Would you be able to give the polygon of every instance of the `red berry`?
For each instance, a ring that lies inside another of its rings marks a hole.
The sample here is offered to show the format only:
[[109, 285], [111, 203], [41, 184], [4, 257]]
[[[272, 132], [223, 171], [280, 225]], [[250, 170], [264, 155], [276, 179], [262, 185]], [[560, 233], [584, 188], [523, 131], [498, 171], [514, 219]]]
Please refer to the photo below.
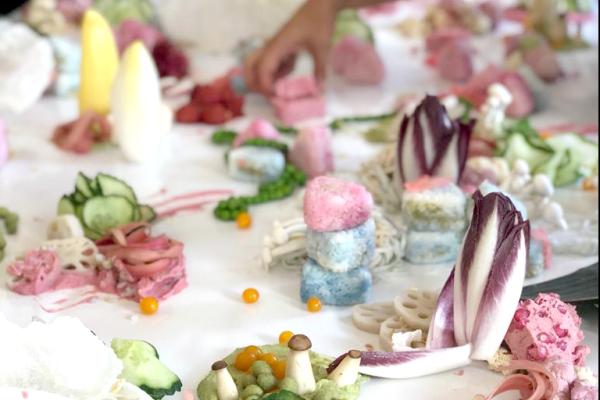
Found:
[[204, 123], [216, 125], [225, 123], [226, 122], [233, 118], [233, 113], [222, 105], [220, 104], [213, 104], [206, 106], [201, 110], [200, 121]]
[[199, 105], [210, 105], [215, 104], [220, 102], [222, 98], [222, 93], [215, 87], [211, 85], [197, 85], [194, 89], [192, 93], [191, 98], [192, 103]]
[[200, 122], [201, 116], [201, 111], [196, 105], [192, 104], [187, 104], [180, 108], [176, 113], [175, 118], [177, 122], [182, 123], [195, 123]]
[[153, 47], [152, 55], [157, 67], [160, 77], [169, 76], [173, 76], [179, 78], [181, 78], [187, 75], [189, 67], [187, 58], [183, 52], [166, 40], [162, 40]]
[[225, 101], [225, 104], [228, 109], [232, 112], [234, 117], [238, 117], [243, 115], [244, 99], [243, 97], [236, 97]]

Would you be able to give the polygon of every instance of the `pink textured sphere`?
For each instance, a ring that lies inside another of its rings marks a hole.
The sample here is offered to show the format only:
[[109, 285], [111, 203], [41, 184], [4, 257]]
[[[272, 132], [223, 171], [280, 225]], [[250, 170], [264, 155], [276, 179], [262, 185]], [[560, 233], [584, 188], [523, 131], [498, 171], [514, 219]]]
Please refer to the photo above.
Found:
[[559, 358], [567, 362], [577, 365], [584, 365], [585, 357], [590, 351], [588, 347], [583, 344], [584, 335], [580, 328], [581, 320], [577, 314], [574, 306], [564, 303], [557, 294], [547, 293], [538, 295], [535, 300], [526, 300], [521, 302], [516, 311], [506, 336], [505, 340], [512, 354], [519, 360], [529, 360], [539, 362], [544, 362], [551, 358]]
[[353, 228], [363, 223], [370, 217], [373, 206], [373, 200], [371, 194], [361, 185], [333, 177], [321, 176], [310, 181], [307, 186], [304, 199], [304, 217], [307, 227], [315, 231], [324, 232], [338, 231]]

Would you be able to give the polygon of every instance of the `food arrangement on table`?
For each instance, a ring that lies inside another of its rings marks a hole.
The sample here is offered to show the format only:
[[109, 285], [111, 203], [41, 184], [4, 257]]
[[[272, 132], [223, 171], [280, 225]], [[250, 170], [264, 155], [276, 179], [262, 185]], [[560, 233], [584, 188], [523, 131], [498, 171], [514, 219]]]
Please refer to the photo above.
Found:
[[[0, 398], [67, 399], [160, 399], [170, 396], [204, 400], [340, 400], [389, 396], [422, 379], [449, 383], [483, 372], [481, 383], [470, 377], [459, 395], [471, 399], [492, 399], [508, 391], [529, 400], [598, 399], [597, 373], [590, 358], [595, 357], [576, 308], [551, 291], [523, 300], [522, 287], [598, 262], [598, 129], [593, 120], [575, 120], [556, 109], [560, 123], [539, 123], [547, 105], [539, 96], [554, 85], [581, 85], [581, 78], [568, 69], [569, 54], [598, 54], [581, 32], [596, 16], [578, 2], [534, 0], [506, 8], [495, 2], [440, 1], [434, 5], [411, 5], [421, 13], [404, 19], [386, 32], [411, 38], [413, 55], [435, 89], [395, 92], [385, 107], [345, 107], [344, 93], [380, 93], [394, 72], [382, 50], [376, 19], [393, 16], [404, 5], [394, 4], [338, 14], [332, 44], [330, 67], [336, 86], [320, 87], [312, 76], [301, 72], [278, 80], [272, 98], [264, 99], [248, 93], [238, 64], [202, 82], [194, 77], [193, 49], [181, 45], [199, 28], [182, 16], [180, 38], [173, 34], [176, 9], [142, 0], [112, 1], [31, 0], [17, 15], [0, 23], [0, 71], [0, 107], [10, 111], [0, 125], [0, 214], [0, 257], [3, 285], [0, 297]], [[202, 37], [195, 50], [214, 46], [245, 54], [248, 35], [269, 36], [272, 26], [260, 32], [233, 32], [221, 46]], [[501, 63], [490, 63], [477, 48], [480, 38], [494, 38], [504, 46]], [[56, 100], [60, 111], [32, 129], [27, 120], [45, 107], [52, 111]], [[290, 1], [271, 11], [293, 10], [298, 2]], [[33, 148], [41, 162], [27, 171], [34, 160], [26, 149]], [[371, 149], [362, 159], [354, 154], [364, 147]], [[425, 393], [443, 392], [458, 395], [440, 386]], [[502, 33], [507, 24], [518, 32]]]

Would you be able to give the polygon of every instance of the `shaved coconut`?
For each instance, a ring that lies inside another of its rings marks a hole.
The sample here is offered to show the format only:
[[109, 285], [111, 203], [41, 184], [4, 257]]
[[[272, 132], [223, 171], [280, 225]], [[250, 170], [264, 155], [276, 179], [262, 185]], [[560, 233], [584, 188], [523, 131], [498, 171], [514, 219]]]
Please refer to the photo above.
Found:
[[0, 329], [3, 339], [0, 343], [0, 352], [2, 359], [0, 366], [0, 387], [40, 390], [52, 394], [74, 399], [89, 400], [104, 400], [111, 394], [123, 367], [121, 362], [110, 348], [106, 345], [77, 319], [69, 317], [60, 317], [50, 323], [34, 322], [24, 328], [10, 322], [0, 315]]

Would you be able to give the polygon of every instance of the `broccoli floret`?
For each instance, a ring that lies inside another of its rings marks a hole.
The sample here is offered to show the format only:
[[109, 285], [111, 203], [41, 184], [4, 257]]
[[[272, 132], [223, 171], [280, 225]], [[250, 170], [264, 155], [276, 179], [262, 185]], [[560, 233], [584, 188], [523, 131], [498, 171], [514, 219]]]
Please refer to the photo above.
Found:
[[271, 373], [266, 373], [258, 375], [257, 380], [258, 385], [265, 391], [268, 391], [273, 388], [277, 385], [277, 380], [275, 376]]

